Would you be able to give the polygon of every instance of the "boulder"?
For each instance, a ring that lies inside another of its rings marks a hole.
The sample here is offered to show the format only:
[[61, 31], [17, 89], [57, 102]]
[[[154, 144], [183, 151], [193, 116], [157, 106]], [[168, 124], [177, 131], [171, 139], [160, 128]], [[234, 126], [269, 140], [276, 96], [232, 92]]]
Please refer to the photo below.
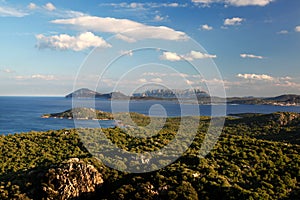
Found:
[[103, 183], [102, 175], [98, 171], [94, 166], [87, 163], [77, 158], [72, 158], [57, 167], [49, 169], [45, 176], [45, 180], [43, 185], [43, 189], [46, 194], [47, 199], [59, 199], [63, 200], [70, 199], [88, 199], [89, 195], [93, 195], [96, 191]]

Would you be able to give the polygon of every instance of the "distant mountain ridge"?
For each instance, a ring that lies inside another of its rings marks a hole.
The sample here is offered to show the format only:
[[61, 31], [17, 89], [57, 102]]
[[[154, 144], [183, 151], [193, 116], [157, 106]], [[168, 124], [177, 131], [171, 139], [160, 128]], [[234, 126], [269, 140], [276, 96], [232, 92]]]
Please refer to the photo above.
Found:
[[227, 103], [234, 104], [251, 104], [276, 105], [283, 106], [300, 105], [300, 95], [290, 94], [286, 94], [284, 95], [279, 95], [281, 96], [263, 98], [257, 97], [247, 97], [241, 98], [239, 97], [227, 98]]
[[96, 98], [111, 99], [115, 98], [116, 99], [128, 98], [129, 97], [120, 92], [115, 92], [107, 93], [103, 94], [89, 89], [87, 88], [81, 88], [65, 96], [67, 98]]
[[184, 98], [188, 99], [197, 98], [199, 104], [221, 103], [234, 104], [262, 105], [294, 106], [300, 105], [300, 95], [292, 94], [286, 94], [274, 97], [229, 97], [225, 99], [218, 97], [212, 97], [206, 92], [198, 89], [194, 90], [170, 90], [164, 89], [148, 90], [144, 92], [138, 93], [133, 94], [133, 96], [128, 96], [120, 92], [112, 92], [103, 94], [86, 88], [81, 88], [65, 96], [67, 98], [91, 98], [114, 99], [128, 99], [128, 98], [140, 100], [154, 99], [159, 100], [171, 100], [179, 98]]
[[176, 90], [165, 89], [158, 89], [154, 90], [148, 90], [144, 92], [140, 93], [136, 93], [132, 95], [135, 97], [147, 97], [166, 98], [178, 98], [176, 97], [183, 98], [192, 98], [196, 97], [198, 98], [205, 97], [209, 97], [209, 95], [207, 92], [197, 89]]

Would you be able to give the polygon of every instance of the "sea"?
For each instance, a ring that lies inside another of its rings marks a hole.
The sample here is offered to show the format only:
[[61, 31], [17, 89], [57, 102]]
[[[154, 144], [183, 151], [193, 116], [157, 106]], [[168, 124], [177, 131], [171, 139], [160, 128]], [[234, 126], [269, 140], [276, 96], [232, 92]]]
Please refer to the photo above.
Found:
[[[74, 104], [70, 98], [58, 97], [0, 97], [0, 135], [4, 135], [32, 131], [42, 131], [64, 129], [75, 128], [74, 121], [70, 119], [49, 118], [47, 119], [40, 117], [44, 114], [51, 113], [59, 113], [71, 109]], [[92, 105], [93, 108], [107, 112], [124, 112], [129, 111], [154, 116], [167, 116], [171, 117], [180, 116], [198, 115], [205, 116], [222, 116], [231, 114], [246, 113], [269, 113], [281, 111], [296, 112], [300, 113], [300, 106], [284, 106], [262, 105], [199, 105], [186, 102], [187, 103], [180, 103], [173, 101], [163, 101], [147, 100], [143, 101], [137, 100], [133, 100], [129, 102], [122, 100], [112, 102], [108, 100], [102, 100], [82, 99], [79, 104], [77, 101], [74, 105]], [[111, 120], [99, 120], [96, 126], [94, 120], [85, 120], [83, 127], [93, 128], [98, 127], [106, 128], [115, 126], [115, 121]]]

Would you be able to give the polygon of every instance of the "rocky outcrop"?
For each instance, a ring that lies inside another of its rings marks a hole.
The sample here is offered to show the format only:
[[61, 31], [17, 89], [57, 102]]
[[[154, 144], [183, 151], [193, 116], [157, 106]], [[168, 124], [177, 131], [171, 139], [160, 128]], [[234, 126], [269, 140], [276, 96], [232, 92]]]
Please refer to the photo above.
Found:
[[45, 175], [45, 180], [43, 184], [43, 189], [46, 194], [47, 199], [51, 199], [55, 200], [60, 199], [60, 200], [73, 199], [89, 199], [89, 195], [93, 194], [103, 183], [102, 176], [93, 165], [88, 164], [82, 161], [77, 158], [73, 158], [63, 163], [58, 167], [52, 168], [48, 170], [48, 171]]
[[295, 123], [299, 122], [300, 116], [300, 114], [299, 113], [285, 112], [277, 112], [279, 113], [274, 113], [273, 116], [274, 120], [275, 120], [282, 126], [290, 125]]

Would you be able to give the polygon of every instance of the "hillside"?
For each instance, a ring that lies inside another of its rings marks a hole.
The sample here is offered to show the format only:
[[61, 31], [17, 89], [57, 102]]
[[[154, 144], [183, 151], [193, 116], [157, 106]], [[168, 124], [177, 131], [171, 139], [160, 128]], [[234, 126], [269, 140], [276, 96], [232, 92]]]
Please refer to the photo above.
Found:
[[[201, 118], [197, 135], [189, 149], [177, 161], [162, 169], [148, 173], [136, 174], [128, 174], [105, 166], [91, 155], [82, 144], [86, 142], [91, 142], [91, 138], [99, 136], [99, 129], [64, 130], [43, 132], [33, 132], [4, 136], [0, 136], [0, 199], [112, 199], [292, 199], [297, 199], [300, 194], [300, 146], [292, 141], [278, 139], [279, 134], [283, 139], [292, 131], [299, 132], [299, 113], [275, 113], [268, 115], [249, 115], [245, 114], [239, 118], [228, 118], [222, 134], [213, 150], [204, 158], [199, 157], [199, 150], [209, 123], [209, 118]], [[122, 149], [133, 152], [154, 151], [166, 145], [173, 139], [180, 124], [180, 118], [168, 118], [164, 127], [159, 133], [151, 137], [134, 137], [127, 134], [119, 128], [102, 129], [105, 136]], [[139, 161], [132, 163], [120, 160], [113, 163], [119, 169], [129, 166], [143, 167]], [[143, 126], [148, 124], [146, 116], [132, 115], [133, 119]], [[93, 143], [92, 146], [97, 149], [99, 154], [108, 150], [105, 143]], [[257, 137], [274, 134], [277, 141]], [[80, 138], [78, 133], [85, 133]], [[88, 186], [83, 189], [83, 185]]]
[[299, 105], [300, 103], [300, 95], [280, 95], [280, 96], [264, 98], [252, 97], [247, 97], [241, 98], [243, 97], [237, 97], [229, 98], [227, 99], [227, 103], [234, 104], [257, 104], [276, 105], [281, 105], [283, 106], [288, 105]]
[[239, 125], [240, 132], [237, 134], [241, 135], [254, 137], [258, 139], [262, 139], [272, 141], [276, 141], [288, 143], [298, 144], [300, 145], [300, 113], [280, 112], [275, 113], [267, 114], [256, 114], [250, 113], [240, 114], [234, 115], [242, 118], [235, 119], [237, 118], [227, 118], [226, 125], [224, 131], [225, 132], [229, 130], [234, 129]]

